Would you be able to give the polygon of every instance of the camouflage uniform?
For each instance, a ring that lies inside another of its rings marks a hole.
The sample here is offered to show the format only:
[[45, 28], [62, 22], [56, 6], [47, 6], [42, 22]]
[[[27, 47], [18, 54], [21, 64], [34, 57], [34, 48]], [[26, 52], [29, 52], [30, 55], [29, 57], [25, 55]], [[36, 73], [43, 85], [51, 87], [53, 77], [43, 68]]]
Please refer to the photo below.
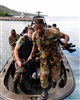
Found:
[[13, 80], [13, 84], [14, 82], [15, 84], [19, 82], [22, 83], [25, 81], [26, 77], [27, 74], [25, 69], [22, 67], [18, 68], [17, 64], [17, 60], [15, 63], [15, 69], [16, 67], [15, 72]]
[[16, 37], [13, 37], [11, 34], [8, 38], [8, 39], [10, 46], [10, 50], [11, 48], [13, 59], [14, 57], [14, 53], [13, 55], [14, 48], [16, 44], [16, 42], [20, 36], [19, 34], [16, 34]]
[[41, 75], [40, 79], [42, 88], [44, 88], [48, 87], [48, 78], [49, 74], [51, 74], [52, 80], [56, 82], [58, 81], [60, 73], [60, 63], [61, 55], [59, 49], [58, 42], [56, 38], [56, 36], [59, 37], [63, 38], [61, 37], [63, 37], [63, 33], [62, 33], [59, 31], [55, 29], [45, 29], [44, 34], [42, 37], [38, 37], [40, 36], [35, 32], [33, 36], [33, 42], [35, 46], [36, 44], [38, 48], [41, 52], [40, 59], [40, 67]]

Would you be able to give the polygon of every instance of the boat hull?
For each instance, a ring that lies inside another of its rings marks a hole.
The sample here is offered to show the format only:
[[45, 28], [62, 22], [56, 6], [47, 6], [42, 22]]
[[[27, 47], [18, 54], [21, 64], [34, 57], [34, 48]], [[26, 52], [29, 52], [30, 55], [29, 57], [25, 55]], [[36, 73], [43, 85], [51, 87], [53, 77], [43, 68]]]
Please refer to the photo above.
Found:
[[[19, 88], [18, 89], [18, 94], [12, 92], [13, 86], [11, 71], [13, 66], [13, 58], [11, 57], [6, 63], [2, 70], [1, 69], [0, 76], [0, 84], [1, 82], [0, 91], [0, 97], [4, 99], [5, 100], [33, 100], [30, 98], [34, 98], [34, 100], [40, 100], [40, 97], [41, 93], [39, 94], [35, 94], [35, 93], [39, 91], [37, 89], [36, 92], [34, 90], [34, 94], [26, 94]], [[74, 91], [75, 87], [75, 81], [74, 76], [72, 72], [71, 68], [64, 54], [63, 53], [64, 52], [60, 52], [62, 53], [62, 59], [64, 65], [65, 71], [64, 75], [63, 75], [65, 83], [64, 87], [62, 87], [62, 88], [58, 86], [59, 82], [58, 82], [56, 87], [54, 88], [51, 87], [48, 92], [49, 94], [48, 99], [46, 100], [61, 100], [67, 97]]]

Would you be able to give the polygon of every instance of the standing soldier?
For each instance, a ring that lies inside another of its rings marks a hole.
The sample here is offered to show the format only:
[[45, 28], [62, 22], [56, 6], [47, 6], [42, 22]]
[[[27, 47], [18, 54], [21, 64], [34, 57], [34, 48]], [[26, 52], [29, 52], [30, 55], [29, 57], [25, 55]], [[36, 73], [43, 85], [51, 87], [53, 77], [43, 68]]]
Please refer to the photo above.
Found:
[[28, 33], [25, 33], [25, 35], [21, 36], [20, 37], [18, 40], [14, 49], [14, 55], [16, 60], [15, 65], [15, 70], [16, 68], [13, 80], [14, 85], [13, 92], [18, 93], [17, 86], [19, 82], [19, 84], [21, 89], [26, 93], [29, 91], [30, 91], [29, 84], [27, 84], [26, 80], [27, 76], [27, 72], [26, 71], [22, 65], [23, 62], [26, 61], [31, 52], [33, 44], [32, 39], [32, 35], [34, 31], [35, 30], [31, 27], [28, 28]]
[[16, 33], [15, 29], [12, 29], [11, 32], [10, 36], [8, 38], [8, 42], [9, 40], [10, 48], [12, 53], [13, 59], [14, 57], [14, 48], [16, 44], [16, 42], [20, 36], [20, 35]]

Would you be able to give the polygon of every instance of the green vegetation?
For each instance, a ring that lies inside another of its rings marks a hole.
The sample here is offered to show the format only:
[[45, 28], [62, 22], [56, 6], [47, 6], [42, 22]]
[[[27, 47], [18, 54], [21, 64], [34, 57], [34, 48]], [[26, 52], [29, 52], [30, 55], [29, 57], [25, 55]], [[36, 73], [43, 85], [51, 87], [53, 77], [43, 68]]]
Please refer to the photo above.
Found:
[[4, 16], [2, 17], [8, 16], [10, 17], [13, 16], [5, 12], [0, 12], [0, 16]]

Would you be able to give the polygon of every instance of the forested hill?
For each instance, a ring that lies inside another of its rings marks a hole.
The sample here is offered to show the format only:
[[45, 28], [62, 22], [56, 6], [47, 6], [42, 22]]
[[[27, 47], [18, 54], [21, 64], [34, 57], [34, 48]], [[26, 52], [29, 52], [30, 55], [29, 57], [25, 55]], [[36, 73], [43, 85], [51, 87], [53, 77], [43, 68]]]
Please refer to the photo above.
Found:
[[[0, 14], [5, 13], [7, 13], [9, 15], [16, 16], [20, 16], [22, 14], [20, 13], [24, 13], [24, 15], [27, 16], [35, 16], [37, 14], [34, 14], [26, 12], [27, 13], [21, 12], [20, 12], [10, 9], [9, 8], [2, 5], [0, 5]], [[35, 13], [35, 12], [34, 11], [34, 13]]]

